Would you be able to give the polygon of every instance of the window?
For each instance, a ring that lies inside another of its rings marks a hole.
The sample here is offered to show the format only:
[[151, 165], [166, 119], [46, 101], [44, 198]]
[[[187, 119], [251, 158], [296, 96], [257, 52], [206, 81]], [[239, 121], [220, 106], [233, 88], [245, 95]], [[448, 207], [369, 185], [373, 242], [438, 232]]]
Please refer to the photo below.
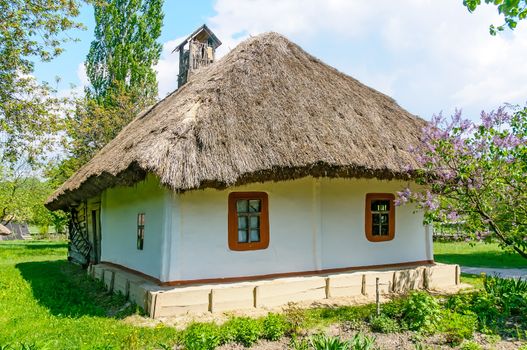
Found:
[[139, 213], [137, 217], [137, 249], [139, 250], [143, 250], [144, 238], [144, 234], [145, 214], [143, 213]]
[[228, 211], [228, 239], [229, 249], [237, 251], [267, 249], [269, 242], [268, 195], [264, 192], [234, 192], [229, 194]]
[[392, 240], [394, 238], [395, 228], [395, 214], [394, 201], [395, 197], [393, 194], [381, 193], [371, 193], [366, 195], [365, 226], [366, 237], [370, 241], [375, 242]]

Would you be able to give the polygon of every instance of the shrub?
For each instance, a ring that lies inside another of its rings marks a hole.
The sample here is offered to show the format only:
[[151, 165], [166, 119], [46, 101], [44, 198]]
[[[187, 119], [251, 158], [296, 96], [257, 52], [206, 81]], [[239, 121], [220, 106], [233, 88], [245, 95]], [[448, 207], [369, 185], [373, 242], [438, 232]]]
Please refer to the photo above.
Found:
[[262, 334], [262, 325], [260, 321], [246, 317], [240, 317], [236, 318], [233, 318], [226, 322], [222, 327], [222, 339], [224, 343], [233, 341], [237, 342], [247, 347], [251, 346], [258, 341]]
[[220, 333], [219, 328], [216, 324], [212, 323], [194, 323], [189, 326], [186, 330], [183, 336], [183, 342], [185, 349], [192, 350], [211, 350], [215, 348], [220, 345], [221, 341]]
[[279, 339], [284, 336], [284, 335], [289, 328], [289, 326], [284, 316], [272, 313], [269, 313], [263, 321], [263, 338], [274, 341]]
[[405, 301], [402, 308], [402, 316], [403, 320], [410, 330], [418, 331], [431, 332], [435, 330], [440, 318], [440, 307], [438, 302], [431, 296], [427, 293], [422, 291], [416, 292], [415, 291], [410, 293], [409, 297]]
[[370, 326], [372, 331], [382, 333], [394, 333], [399, 332], [400, 328], [397, 321], [385, 315], [381, 315], [379, 316], [374, 316], [370, 318]]
[[460, 350], [482, 350], [482, 349], [481, 345], [474, 341], [464, 341], [460, 347]]
[[468, 314], [464, 315], [446, 310], [442, 318], [441, 323], [439, 327], [440, 330], [445, 333], [447, 343], [454, 345], [458, 345], [462, 343], [464, 339], [471, 339], [475, 330], [477, 326], [477, 316]]
[[303, 309], [302, 309], [295, 304], [290, 302], [284, 310], [284, 316], [289, 326], [289, 330], [291, 334], [296, 335], [294, 334], [299, 334], [306, 320], [306, 315]]

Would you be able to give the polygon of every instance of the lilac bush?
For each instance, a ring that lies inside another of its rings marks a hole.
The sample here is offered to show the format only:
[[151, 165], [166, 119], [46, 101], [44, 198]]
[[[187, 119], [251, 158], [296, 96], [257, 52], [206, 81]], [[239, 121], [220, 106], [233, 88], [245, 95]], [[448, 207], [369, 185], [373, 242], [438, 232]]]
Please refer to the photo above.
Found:
[[421, 146], [411, 151], [415, 152], [420, 166], [412, 172], [417, 183], [424, 190], [414, 191], [406, 188], [399, 192], [396, 201], [396, 205], [403, 205], [410, 202], [425, 210], [427, 219], [462, 224], [471, 239], [497, 239], [503, 248], [515, 251], [527, 259], [527, 107], [523, 108], [505, 106], [491, 112], [482, 112], [480, 122], [476, 123], [462, 117], [461, 111], [457, 111], [450, 119], [437, 114], [424, 130]]

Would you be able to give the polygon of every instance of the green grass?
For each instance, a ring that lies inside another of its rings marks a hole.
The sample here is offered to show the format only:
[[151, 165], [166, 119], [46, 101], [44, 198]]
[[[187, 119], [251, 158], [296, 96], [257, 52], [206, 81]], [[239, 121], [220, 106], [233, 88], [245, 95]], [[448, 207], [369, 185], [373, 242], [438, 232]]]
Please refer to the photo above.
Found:
[[475, 289], [479, 289], [479, 290], [483, 289], [483, 277], [480, 275], [461, 273], [461, 281], [462, 283], [466, 283], [472, 285]]
[[527, 268], [527, 260], [516, 254], [505, 252], [499, 247], [497, 243], [487, 243], [479, 242], [472, 245], [466, 242], [434, 242], [434, 255], [435, 261], [443, 263], [458, 264], [462, 266], [479, 267], [506, 268]]
[[123, 318], [135, 312], [135, 308], [126, 304], [124, 298], [106, 292], [102, 285], [88, 278], [83, 270], [65, 261], [67, 246], [65, 242], [0, 242], [0, 347], [10, 345], [15, 349], [32, 346], [36, 349], [159, 349], [161, 344], [173, 346], [178, 340], [179, 332], [173, 328], [161, 326], [157, 327], [140, 327], [129, 324]]

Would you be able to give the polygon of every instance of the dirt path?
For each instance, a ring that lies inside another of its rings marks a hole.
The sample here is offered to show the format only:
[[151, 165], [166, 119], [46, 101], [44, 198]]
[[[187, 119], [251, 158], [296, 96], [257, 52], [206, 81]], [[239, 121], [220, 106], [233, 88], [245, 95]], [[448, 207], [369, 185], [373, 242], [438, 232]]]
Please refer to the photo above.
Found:
[[461, 272], [463, 273], [474, 274], [478, 275], [482, 273], [486, 273], [487, 275], [492, 276], [497, 275], [504, 278], [518, 278], [527, 279], [527, 269], [513, 268], [487, 268], [475, 267], [461, 266]]

